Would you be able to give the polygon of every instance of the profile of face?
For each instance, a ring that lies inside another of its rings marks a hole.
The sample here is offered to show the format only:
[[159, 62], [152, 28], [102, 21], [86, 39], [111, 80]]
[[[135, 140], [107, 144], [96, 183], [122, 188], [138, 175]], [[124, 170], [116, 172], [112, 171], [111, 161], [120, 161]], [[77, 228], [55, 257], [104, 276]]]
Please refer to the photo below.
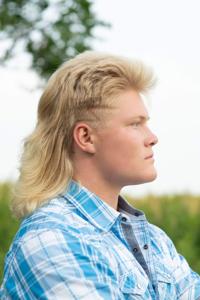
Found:
[[141, 98], [140, 94], [133, 90], [128, 90], [128, 91], [121, 93], [116, 100], [115, 107], [109, 115], [108, 119], [102, 128], [98, 129], [95, 136], [95, 145], [94, 162], [99, 170], [104, 179], [108, 181], [112, 184], [120, 188], [127, 185], [133, 185], [153, 181], [157, 175], [154, 165], [153, 151], [152, 148], [158, 141], [156, 136], [152, 133], [147, 124], [149, 118], [147, 110]]
[[153, 151], [152, 148], [157, 142], [157, 137], [152, 133], [147, 124], [149, 118], [147, 110], [141, 98], [140, 94], [133, 90], [128, 90], [120, 94], [114, 101], [114, 107], [103, 113], [103, 122], [94, 128], [84, 122], [77, 123], [74, 129], [75, 151], [75, 162], [79, 161], [78, 165], [75, 164], [75, 179], [81, 168], [81, 173], [91, 173], [88, 175], [98, 178], [98, 181], [109, 183], [112, 188], [120, 189], [127, 185], [133, 185], [153, 181], [157, 175], [154, 165]]

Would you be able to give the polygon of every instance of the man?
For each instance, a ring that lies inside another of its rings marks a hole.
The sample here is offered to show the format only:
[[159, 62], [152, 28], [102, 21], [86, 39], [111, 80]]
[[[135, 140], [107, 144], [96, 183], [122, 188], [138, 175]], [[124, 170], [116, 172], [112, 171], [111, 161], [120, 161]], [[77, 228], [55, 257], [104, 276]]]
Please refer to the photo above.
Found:
[[118, 57], [91, 52], [86, 52], [69, 61], [60, 67], [50, 79], [40, 101], [38, 109], [38, 121], [35, 129], [25, 142], [21, 163], [20, 176], [16, 189], [13, 207], [15, 214], [24, 219], [7, 255], [5, 263], [4, 279], [1, 290], [1, 299], [84, 299], [91, 300], [156, 299], [171, 300], [176, 299], [187, 300], [200, 299], [200, 276], [190, 269], [185, 259], [179, 255], [169, 237], [160, 229], [148, 223], [143, 213], [130, 206], [119, 194], [123, 186], [150, 182], [156, 178], [156, 171], [154, 167], [153, 147], [157, 142], [157, 138], [149, 129], [147, 123], [149, 116], [140, 95], [149, 89], [154, 83], [152, 72], [139, 61], [134, 62]]

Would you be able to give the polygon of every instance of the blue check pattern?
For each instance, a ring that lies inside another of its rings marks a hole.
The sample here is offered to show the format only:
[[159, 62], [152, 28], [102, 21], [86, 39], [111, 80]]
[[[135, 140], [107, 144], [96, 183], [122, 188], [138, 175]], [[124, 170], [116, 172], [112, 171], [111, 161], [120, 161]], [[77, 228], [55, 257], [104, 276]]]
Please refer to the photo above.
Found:
[[191, 270], [185, 259], [178, 254], [171, 240], [162, 230], [148, 223], [143, 213], [133, 208], [120, 196], [118, 211], [112, 208], [91, 192], [74, 181], [71, 181], [64, 194], [48, 202], [23, 221], [16, 235], [5, 260], [4, 279], [0, 291], [0, 299], [29, 300], [37, 299], [98, 300], [152, 299], [159, 300], [189, 300], [200, 299], [200, 276]]

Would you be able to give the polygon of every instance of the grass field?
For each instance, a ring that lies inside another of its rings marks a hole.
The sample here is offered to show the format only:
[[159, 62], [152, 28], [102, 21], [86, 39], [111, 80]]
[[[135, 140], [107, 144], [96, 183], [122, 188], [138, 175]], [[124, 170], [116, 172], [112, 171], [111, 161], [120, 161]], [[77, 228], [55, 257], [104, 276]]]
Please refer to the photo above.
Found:
[[[140, 199], [133, 199], [127, 196], [127, 200], [136, 207], [144, 211], [149, 221], [165, 230], [172, 239], [180, 253], [186, 257], [189, 263], [194, 270], [200, 273], [200, 195], [199, 197], [191, 195], [168, 195], [160, 196], [150, 195]], [[9, 246], [19, 226], [19, 221], [13, 218], [9, 209], [9, 205], [11, 197], [12, 184], [8, 183], [1, 183], [0, 186], [0, 283], [3, 275], [3, 264], [5, 255], [9, 248]]]

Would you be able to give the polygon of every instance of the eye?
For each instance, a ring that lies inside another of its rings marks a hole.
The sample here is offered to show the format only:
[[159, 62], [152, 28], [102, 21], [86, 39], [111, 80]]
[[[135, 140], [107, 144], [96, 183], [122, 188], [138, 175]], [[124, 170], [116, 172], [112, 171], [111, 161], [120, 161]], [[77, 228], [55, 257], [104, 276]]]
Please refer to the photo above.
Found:
[[139, 122], [135, 122], [131, 124], [133, 126], [131, 127], [138, 128], [141, 123]]

